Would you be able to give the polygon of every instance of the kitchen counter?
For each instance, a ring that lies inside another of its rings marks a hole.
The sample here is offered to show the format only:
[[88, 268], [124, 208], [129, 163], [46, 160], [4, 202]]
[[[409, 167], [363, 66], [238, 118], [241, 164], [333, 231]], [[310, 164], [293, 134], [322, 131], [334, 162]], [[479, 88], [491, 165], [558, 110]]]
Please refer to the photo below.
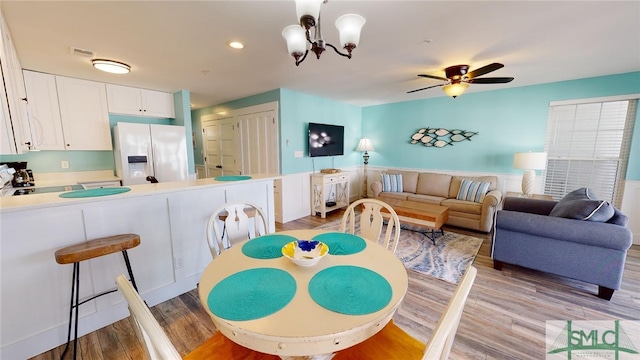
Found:
[[[8, 197], [0, 199], [0, 341], [0, 359], [26, 359], [47, 351], [66, 342], [72, 266], [56, 264], [54, 253], [58, 249], [92, 239], [124, 233], [140, 234], [141, 244], [128, 251], [131, 264], [141, 296], [151, 306], [170, 299], [195, 288], [203, 270], [212, 260], [206, 239], [206, 225], [211, 214], [221, 205], [232, 202], [253, 202], [265, 211], [269, 232], [275, 232], [274, 180], [280, 175], [252, 175], [252, 179], [237, 181], [220, 181], [205, 179], [128, 186], [132, 190], [121, 194], [86, 198], [60, 198], [58, 193], [47, 193]], [[80, 307], [79, 337], [113, 323], [128, 316], [127, 306], [121, 295], [116, 292], [87, 302]], [[121, 256], [114, 254], [83, 262], [80, 280], [80, 299], [113, 288], [116, 275], [127, 272]]]
[[113, 170], [100, 170], [98, 171], [68, 172], [46, 173], [34, 173], [34, 176], [36, 187], [41, 187], [60, 186], [91, 183], [102, 182], [110, 182], [119, 181], [122, 179], [113, 175]]
[[[169, 193], [179, 191], [188, 191], [198, 189], [204, 187], [229, 185], [244, 182], [269, 179], [274, 180], [280, 177], [280, 175], [267, 174], [252, 175], [252, 179], [237, 181], [217, 181], [212, 178], [162, 183], [131, 185], [125, 186], [132, 190], [125, 193], [114, 195], [97, 197], [77, 198], [59, 198], [60, 192], [54, 193], [33, 194], [24, 196], [16, 196], [0, 198], [0, 212], [3, 213], [52, 207], [58, 206], [63, 204], [89, 202], [102, 201], [107, 201], [116, 198], [124, 198], [156, 194]], [[68, 185], [69, 182], [56, 184], [50, 183], [46, 186]], [[36, 180], [36, 187], [42, 187], [40, 182]]]

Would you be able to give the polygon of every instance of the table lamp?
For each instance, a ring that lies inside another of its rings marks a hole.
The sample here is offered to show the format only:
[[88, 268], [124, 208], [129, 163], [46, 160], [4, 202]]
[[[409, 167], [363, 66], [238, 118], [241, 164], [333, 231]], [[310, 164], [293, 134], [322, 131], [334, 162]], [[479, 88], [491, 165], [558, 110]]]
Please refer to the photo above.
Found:
[[513, 167], [516, 169], [525, 169], [522, 180], [522, 192], [527, 196], [531, 196], [535, 181], [535, 170], [542, 170], [546, 168], [547, 153], [543, 152], [527, 152], [523, 153], [515, 153]]
[[363, 198], [367, 198], [367, 168], [369, 157], [368, 151], [375, 151], [375, 150], [370, 139], [366, 138], [362, 138], [359, 142], [358, 146], [356, 150], [361, 152], [364, 151], [363, 157], [364, 161], [364, 176], [363, 183], [364, 181], [363, 195], [362, 193]]

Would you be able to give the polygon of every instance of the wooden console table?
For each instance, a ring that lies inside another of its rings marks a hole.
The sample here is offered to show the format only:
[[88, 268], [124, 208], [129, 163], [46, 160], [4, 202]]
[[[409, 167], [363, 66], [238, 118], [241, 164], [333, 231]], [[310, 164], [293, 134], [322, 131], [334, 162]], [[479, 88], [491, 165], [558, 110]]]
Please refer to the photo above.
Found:
[[528, 196], [522, 193], [514, 192], [507, 192], [504, 197], [518, 197], [535, 199], [546, 200], [553, 200], [552, 196], [543, 194], [532, 194]]
[[311, 209], [312, 215], [321, 215], [322, 218], [326, 218], [326, 213], [330, 211], [345, 207], [349, 205], [350, 186], [348, 173], [334, 173], [330, 174], [318, 173], [311, 174]]

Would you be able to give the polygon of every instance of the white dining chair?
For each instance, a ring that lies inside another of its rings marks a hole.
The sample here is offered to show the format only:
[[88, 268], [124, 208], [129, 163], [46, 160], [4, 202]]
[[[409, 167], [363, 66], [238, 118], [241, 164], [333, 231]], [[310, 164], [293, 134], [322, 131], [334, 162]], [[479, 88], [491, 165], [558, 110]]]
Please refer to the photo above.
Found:
[[353, 360], [357, 359], [380, 360], [391, 360], [395, 359], [402, 360], [443, 360], [448, 359], [467, 298], [477, 275], [477, 269], [471, 265], [462, 278], [430, 337], [426, 345], [405, 332], [391, 321], [375, 335], [361, 343], [336, 353], [332, 360]]
[[[146, 304], [123, 274], [115, 278], [118, 289], [125, 299], [129, 308], [136, 335], [144, 345], [148, 357], [153, 360], [174, 360], [183, 359], [151, 312]], [[241, 346], [227, 338], [218, 331], [214, 335], [184, 357], [185, 360], [215, 359], [237, 359], [270, 360], [281, 359], [277, 356], [261, 353]]]
[[[215, 259], [221, 252], [235, 244], [249, 239], [255, 237], [267, 234], [268, 230], [267, 222], [265, 213], [260, 207], [252, 203], [229, 203], [221, 206], [212, 213], [206, 226], [206, 231], [207, 241], [213, 258]], [[253, 230], [251, 227], [251, 222], [253, 222]]]
[[[366, 198], [357, 200], [350, 205], [344, 213], [341, 224], [341, 232], [348, 232], [352, 234], [358, 235], [367, 240], [375, 241], [391, 251], [394, 254], [399, 243], [400, 231], [400, 222], [398, 216], [391, 206], [384, 202], [376, 199], [370, 199]], [[382, 231], [385, 219], [388, 219], [385, 233], [382, 235]], [[363, 207], [360, 215], [355, 211], [358, 206]], [[384, 214], [382, 209], [387, 210]]]

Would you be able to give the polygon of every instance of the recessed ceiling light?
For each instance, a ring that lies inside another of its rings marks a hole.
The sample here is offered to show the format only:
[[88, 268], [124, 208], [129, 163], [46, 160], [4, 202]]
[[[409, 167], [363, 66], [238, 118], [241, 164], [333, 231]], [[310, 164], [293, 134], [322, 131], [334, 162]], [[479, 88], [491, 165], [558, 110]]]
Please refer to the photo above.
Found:
[[227, 43], [229, 47], [236, 49], [242, 49], [244, 48], [244, 44], [238, 41], [231, 41]]
[[95, 59], [91, 61], [95, 68], [107, 72], [117, 74], [126, 74], [130, 72], [131, 67], [127, 64], [120, 62], [111, 60], [103, 59]]

